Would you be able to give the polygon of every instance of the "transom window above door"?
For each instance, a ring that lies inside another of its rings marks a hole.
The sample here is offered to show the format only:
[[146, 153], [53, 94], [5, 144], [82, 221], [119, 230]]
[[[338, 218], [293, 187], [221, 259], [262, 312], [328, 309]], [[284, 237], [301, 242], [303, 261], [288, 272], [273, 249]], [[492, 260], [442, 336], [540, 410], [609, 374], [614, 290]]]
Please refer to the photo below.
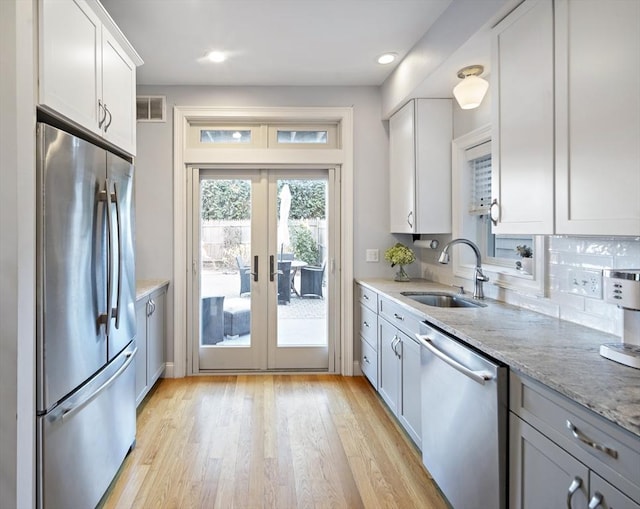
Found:
[[202, 124], [192, 123], [189, 128], [188, 139], [188, 146], [194, 148], [231, 148], [250, 149], [254, 148], [305, 149], [334, 149], [338, 147], [337, 137], [338, 133], [338, 124], [265, 124], [261, 123], [249, 124]]

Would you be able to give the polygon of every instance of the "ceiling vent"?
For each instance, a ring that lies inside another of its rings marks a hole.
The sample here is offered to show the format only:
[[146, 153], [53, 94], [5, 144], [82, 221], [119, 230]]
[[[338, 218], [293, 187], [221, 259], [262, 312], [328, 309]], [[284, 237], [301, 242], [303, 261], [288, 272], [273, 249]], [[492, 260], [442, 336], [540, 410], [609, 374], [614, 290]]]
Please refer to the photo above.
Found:
[[137, 96], [136, 101], [136, 118], [138, 122], [166, 122], [166, 96]]

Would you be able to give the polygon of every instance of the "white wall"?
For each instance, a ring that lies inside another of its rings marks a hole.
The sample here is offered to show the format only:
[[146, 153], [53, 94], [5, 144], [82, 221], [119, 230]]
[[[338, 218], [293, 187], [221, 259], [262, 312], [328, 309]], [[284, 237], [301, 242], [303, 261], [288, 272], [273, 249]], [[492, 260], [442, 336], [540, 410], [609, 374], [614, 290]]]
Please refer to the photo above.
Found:
[[35, 168], [34, 39], [33, 20], [35, 9], [34, 2], [21, 0], [0, 0], [0, 7], [0, 180], [0, 436], [0, 505], [4, 508], [29, 508], [34, 506], [35, 484], [35, 227]]
[[[172, 196], [173, 162], [172, 145], [173, 141], [172, 106], [263, 107], [354, 107], [354, 197], [354, 277], [390, 276], [392, 273], [384, 261], [377, 263], [365, 263], [366, 248], [378, 248], [381, 253], [395, 241], [388, 232], [388, 137], [385, 123], [381, 119], [381, 100], [379, 87], [263, 87], [141, 86], [138, 90], [138, 95], [167, 95], [167, 124], [138, 123], [137, 132], [136, 184], [137, 278], [166, 278], [173, 281], [173, 223]], [[173, 294], [170, 286], [169, 294], [167, 360], [173, 361]]]

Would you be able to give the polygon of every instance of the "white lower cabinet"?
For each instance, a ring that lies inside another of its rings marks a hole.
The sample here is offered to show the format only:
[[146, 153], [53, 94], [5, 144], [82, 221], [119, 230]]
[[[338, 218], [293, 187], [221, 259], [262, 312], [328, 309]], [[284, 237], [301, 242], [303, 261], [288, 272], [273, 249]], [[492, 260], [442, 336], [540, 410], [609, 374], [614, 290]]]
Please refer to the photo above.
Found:
[[390, 409], [396, 416], [406, 431], [420, 449], [421, 446], [421, 409], [420, 386], [420, 347], [417, 341], [398, 329], [383, 318], [379, 318], [379, 374], [378, 379], [379, 393]]
[[138, 350], [136, 356], [136, 406], [140, 403], [164, 371], [165, 363], [165, 356], [164, 352], [166, 333], [166, 296], [167, 290], [165, 286], [140, 299], [136, 302], [137, 336], [136, 342]]
[[640, 439], [538, 383], [512, 372], [510, 382], [510, 412], [509, 509], [530, 509], [558, 507], [600, 509], [640, 509]]

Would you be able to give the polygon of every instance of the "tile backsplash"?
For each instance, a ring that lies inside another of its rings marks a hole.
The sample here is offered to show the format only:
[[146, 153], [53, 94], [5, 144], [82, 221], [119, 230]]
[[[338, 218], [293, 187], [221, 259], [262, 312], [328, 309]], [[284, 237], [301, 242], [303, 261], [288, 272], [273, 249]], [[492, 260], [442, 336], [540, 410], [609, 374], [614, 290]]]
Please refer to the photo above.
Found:
[[560, 318], [618, 335], [622, 334], [622, 311], [614, 305], [605, 303], [601, 294], [596, 297], [573, 293], [571, 281], [575, 274], [584, 269], [587, 274], [599, 274], [603, 268], [640, 268], [640, 237], [592, 237], [552, 236], [548, 239], [548, 254], [547, 293], [549, 300], [557, 304]]

